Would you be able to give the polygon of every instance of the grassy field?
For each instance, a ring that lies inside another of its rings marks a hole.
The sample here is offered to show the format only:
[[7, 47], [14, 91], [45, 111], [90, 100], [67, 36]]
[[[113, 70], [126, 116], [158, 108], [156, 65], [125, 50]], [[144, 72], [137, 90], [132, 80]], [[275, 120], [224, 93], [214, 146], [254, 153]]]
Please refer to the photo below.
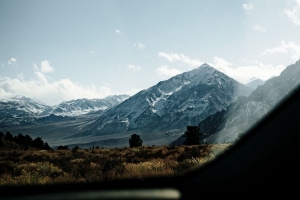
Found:
[[31, 149], [25, 150], [15, 144], [0, 147], [0, 186], [13, 185], [37, 185], [61, 183], [92, 182], [107, 181], [128, 178], [144, 179], [148, 177], [159, 176], [178, 176], [183, 175], [187, 172], [195, 169], [212, 160], [221, 153], [225, 151], [232, 144], [216, 144], [212, 145], [208, 144], [185, 146], [145, 146], [133, 148], [126, 147], [109, 149], [105, 148], [80, 149], [62, 150], [43, 150]]

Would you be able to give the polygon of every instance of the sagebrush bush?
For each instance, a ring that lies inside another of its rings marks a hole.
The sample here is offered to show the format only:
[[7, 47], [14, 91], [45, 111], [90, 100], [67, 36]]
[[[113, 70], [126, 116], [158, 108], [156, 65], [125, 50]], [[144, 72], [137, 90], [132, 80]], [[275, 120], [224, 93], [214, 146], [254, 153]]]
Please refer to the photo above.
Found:
[[201, 167], [204, 164], [210, 161], [230, 147], [230, 144], [218, 144], [212, 145], [205, 144], [201, 145], [181, 146], [143, 146], [131, 148], [115, 148], [111, 149], [103, 148], [80, 149], [78, 148], [70, 150], [24, 150], [0, 149], [0, 185], [10, 185], [15, 184], [20, 185], [65, 183], [84, 182], [107, 181], [127, 178], [142, 179], [155, 176], [179, 176]]

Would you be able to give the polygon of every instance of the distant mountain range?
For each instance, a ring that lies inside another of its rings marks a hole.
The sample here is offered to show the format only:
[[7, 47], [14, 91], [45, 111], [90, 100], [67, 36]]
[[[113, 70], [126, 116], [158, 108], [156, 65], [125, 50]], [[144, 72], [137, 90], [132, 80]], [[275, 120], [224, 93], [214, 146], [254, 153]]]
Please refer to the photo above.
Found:
[[110, 108], [117, 105], [121, 102], [125, 100], [130, 97], [127, 95], [117, 95], [113, 96], [110, 96], [103, 99], [80, 99], [62, 102], [61, 104], [54, 106], [50, 106], [44, 105], [24, 96], [16, 96], [12, 98], [8, 99], [4, 99], [0, 100], [0, 127], [6, 126], [25, 125], [48, 123], [57, 121], [68, 120], [75, 120], [74, 116], [79, 116], [85, 114], [101, 114]]
[[[283, 97], [287, 95], [291, 88], [299, 83], [299, 61], [285, 69], [279, 77], [275, 77], [266, 81], [254, 78], [245, 84], [241, 84], [223, 73], [208, 65], [204, 64], [195, 69], [175, 76], [159, 83], [130, 97], [125, 95], [109, 97], [105, 99], [83, 99], [68, 101], [52, 107], [39, 104], [25, 97], [19, 97], [0, 101], [0, 125], [5, 124], [8, 130], [19, 132], [37, 137], [41, 137], [52, 147], [63, 145], [73, 146], [77, 145], [83, 148], [93, 146], [113, 147], [128, 146], [128, 140], [131, 134], [135, 133], [140, 135], [145, 145], [155, 145], [180, 144], [181, 137], [188, 125], [198, 125], [205, 135], [200, 141], [209, 143], [230, 142], [235, 141], [239, 133], [243, 133], [259, 119], [269, 112]], [[34, 121], [26, 124], [25, 120], [34, 119]]]

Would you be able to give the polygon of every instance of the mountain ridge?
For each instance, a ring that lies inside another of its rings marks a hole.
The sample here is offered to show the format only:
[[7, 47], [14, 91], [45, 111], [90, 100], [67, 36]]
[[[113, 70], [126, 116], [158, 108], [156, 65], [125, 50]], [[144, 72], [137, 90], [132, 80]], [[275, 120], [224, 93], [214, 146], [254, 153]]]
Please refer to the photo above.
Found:
[[240, 98], [235, 102], [228, 106], [226, 110], [217, 113], [200, 122], [197, 126], [208, 136], [205, 138], [205, 142], [213, 143], [228, 142], [233, 142], [251, 127], [257, 123], [274, 108], [296, 88], [300, 83], [300, 59], [295, 64], [289, 65], [283, 70], [279, 76], [269, 79], [262, 85], [257, 87], [248, 97]]
[[75, 138], [85, 136], [102, 136], [112, 134], [122, 134], [127, 135], [133, 132], [141, 134], [146, 134], [148, 139], [150, 133], [153, 133], [153, 139], [156, 137], [155, 134], [164, 137], [169, 134], [177, 134], [182, 133], [188, 124], [197, 124], [208, 115], [216, 112], [225, 108], [240, 95], [249, 95], [252, 90], [246, 86], [229, 77], [223, 73], [208, 65], [205, 64], [193, 70], [175, 76], [167, 80], [159, 82], [155, 85], [136, 94], [104, 113], [92, 124], [90, 129], [83, 133], [73, 135], [67, 138]]
[[[225, 109], [240, 96], [248, 96], [253, 90], [207, 64], [203, 64], [197, 68], [172, 77], [167, 80], [161, 81], [149, 88], [141, 91], [134, 95], [124, 100], [119, 104], [93, 116], [87, 117], [76, 117], [76, 120], [56, 122], [55, 126], [45, 125], [40, 125], [39, 134], [46, 139], [51, 146], [95, 143], [106, 145], [110, 147], [117, 146], [128, 146], [125, 138], [129, 138], [132, 133], [141, 135], [145, 145], [166, 145], [183, 133], [188, 125], [196, 125], [208, 116]], [[23, 128], [17, 127], [16, 129], [28, 134], [32, 130], [38, 126], [29, 126]], [[67, 108], [71, 105], [75, 105], [77, 101], [73, 101], [60, 108]], [[45, 119], [45, 121], [49, 120], [50, 118]]]
[[48, 122], [52, 122], [63, 119], [66, 120], [74, 119], [74, 117], [85, 114], [102, 114], [105, 110], [110, 108], [116, 105], [129, 97], [129, 95], [116, 95], [107, 97], [103, 99], [86, 99], [86, 98], [68, 101], [65, 101], [55, 106], [49, 106], [39, 103], [32, 99], [24, 96], [17, 96], [7, 99], [0, 99], [0, 125], [3, 126], [22, 125], [26, 125], [45, 122], [45, 120]]

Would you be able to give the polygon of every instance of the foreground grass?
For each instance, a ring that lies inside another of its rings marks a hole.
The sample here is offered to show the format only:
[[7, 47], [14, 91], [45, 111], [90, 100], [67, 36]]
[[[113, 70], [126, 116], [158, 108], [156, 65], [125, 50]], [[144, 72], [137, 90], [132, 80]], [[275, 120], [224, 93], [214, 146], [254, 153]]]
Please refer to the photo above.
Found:
[[210, 161], [230, 147], [230, 144], [201, 144], [203, 145], [183, 146], [146, 146], [134, 148], [116, 148], [112, 149], [102, 148], [95, 149], [49, 150], [36, 150], [32, 149], [26, 150], [19, 149], [15, 150], [9, 149], [0, 149], [0, 186], [13, 185], [37, 185], [61, 183], [91, 182], [106, 181], [128, 178], [142, 179], [155, 176], [179, 176], [197, 168]]

